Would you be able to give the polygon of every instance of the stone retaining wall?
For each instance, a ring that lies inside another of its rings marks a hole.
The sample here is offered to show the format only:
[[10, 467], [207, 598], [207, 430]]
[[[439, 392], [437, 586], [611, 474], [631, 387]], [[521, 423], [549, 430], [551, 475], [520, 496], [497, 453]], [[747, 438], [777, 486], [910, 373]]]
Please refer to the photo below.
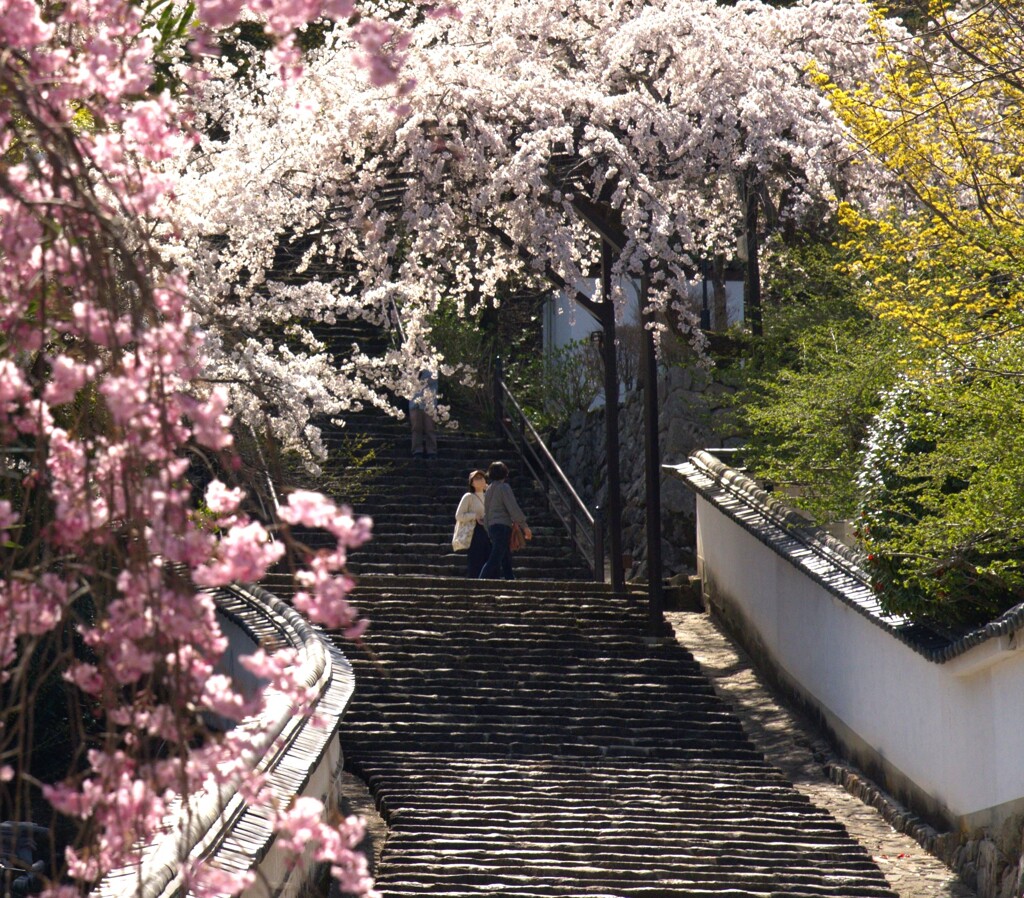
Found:
[[[659, 441], [662, 464], [683, 462], [695, 449], [730, 445], [727, 424], [727, 400], [732, 391], [709, 372], [694, 366], [673, 365], [659, 371]], [[620, 439], [623, 516], [623, 552], [627, 556], [626, 575], [628, 579], [646, 579], [646, 537], [643, 392], [636, 389], [624, 396], [620, 410]], [[607, 473], [604, 438], [604, 410], [576, 413], [551, 439], [552, 453], [588, 505], [607, 506]], [[663, 541], [662, 553], [665, 578], [695, 569], [695, 502], [692, 494], [678, 479], [661, 473], [661, 488]]]

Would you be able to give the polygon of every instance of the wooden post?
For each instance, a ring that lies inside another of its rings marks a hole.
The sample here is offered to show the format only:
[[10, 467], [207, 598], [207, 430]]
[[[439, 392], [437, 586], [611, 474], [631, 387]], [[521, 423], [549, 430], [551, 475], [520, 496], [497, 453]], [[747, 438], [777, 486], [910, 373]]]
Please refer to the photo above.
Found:
[[605, 439], [608, 493], [607, 502], [611, 580], [613, 588], [617, 591], [624, 591], [624, 578], [622, 536], [622, 512], [620, 470], [619, 413], [619, 380], [617, 366], [615, 323], [614, 308], [611, 301], [611, 274], [613, 262], [612, 246], [605, 240], [601, 242], [601, 279], [603, 298], [600, 307], [603, 332], [602, 347], [604, 375], [605, 413]]
[[759, 216], [759, 193], [754, 174], [748, 174], [745, 179], [745, 221], [744, 226], [747, 256], [745, 266], [744, 291], [744, 311], [749, 321], [752, 335], [760, 338], [763, 334], [761, 299], [761, 286], [759, 266], [758, 226]]
[[648, 621], [652, 634], [659, 634], [664, 627], [664, 599], [661, 545], [662, 534], [661, 517], [659, 424], [657, 361], [653, 331], [650, 327], [655, 319], [647, 310], [648, 281], [646, 275], [641, 281], [640, 301], [643, 332], [641, 343], [641, 369], [643, 382], [645, 464], [648, 585], [649, 590]]
[[493, 377], [493, 398], [495, 422], [495, 433], [497, 437], [504, 439], [506, 435], [503, 428], [504, 407], [502, 386], [503, 378], [503, 362], [501, 356], [496, 356]]

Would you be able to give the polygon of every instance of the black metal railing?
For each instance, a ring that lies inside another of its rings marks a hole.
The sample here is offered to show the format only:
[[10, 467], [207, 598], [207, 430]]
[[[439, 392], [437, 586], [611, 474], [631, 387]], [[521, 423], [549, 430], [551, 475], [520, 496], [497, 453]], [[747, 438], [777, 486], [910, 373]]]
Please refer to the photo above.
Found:
[[591, 564], [596, 582], [605, 582], [604, 520], [601, 508], [596, 505], [592, 514], [580, 497], [533, 425], [503, 378], [500, 359], [496, 365], [494, 380], [495, 417], [498, 434], [509, 440], [525, 463], [532, 476], [544, 490], [550, 507], [565, 527], [574, 546]]
[[393, 296], [388, 298], [387, 314], [389, 329], [392, 334], [392, 342], [395, 343], [395, 337], [397, 337], [397, 348], [404, 346], [405, 340], [405, 335], [399, 308]]

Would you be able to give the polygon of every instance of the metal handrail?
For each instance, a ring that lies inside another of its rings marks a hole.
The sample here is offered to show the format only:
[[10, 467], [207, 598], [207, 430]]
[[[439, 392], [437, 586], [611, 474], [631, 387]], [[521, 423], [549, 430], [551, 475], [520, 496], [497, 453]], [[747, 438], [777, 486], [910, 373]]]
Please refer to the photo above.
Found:
[[594, 519], [563, 471], [532, 424], [505, 381], [501, 381], [504, 395], [509, 399], [521, 418], [526, 428], [533, 437], [544, 458], [554, 470], [564, 487], [569, 493], [589, 524], [593, 525]]
[[398, 337], [399, 347], [404, 346], [405, 340], [404, 330], [399, 309], [397, 304], [393, 296], [388, 299], [389, 305], [389, 309], [391, 322], [397, 332]]
[[[549, 504], [567, 530], [571, 540], [583, 556], [590, 559], [596, 582], [605, 582], [603, 531], [604, 522], [600, 507], [595, 508], [596, 515], [591, 513], [552, 454], [502, 377], [499, 370], [496, 374], [496, 416], [499, 426], [518, 450], [534, 478], [545, 488]], [[517, 417], [517, 427], [505, 414], [505, 409], [514, 410]], [[559, 500], [555, 502], [553, 492]]]

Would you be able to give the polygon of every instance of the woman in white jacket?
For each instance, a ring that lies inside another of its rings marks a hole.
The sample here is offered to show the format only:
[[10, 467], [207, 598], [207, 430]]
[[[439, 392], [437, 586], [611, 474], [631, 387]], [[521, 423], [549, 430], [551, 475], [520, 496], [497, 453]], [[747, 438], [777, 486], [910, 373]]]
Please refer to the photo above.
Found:
[[485, 509], [483, 496], [488, 485], [484, 471], [476, 470], [471, 472], [468, 479], [469, 491], [463, 495], [455, 514], [456, 523], [452, 543], [453, 550], [460, 551], [468, 549], [467, 566], [467, 577], [477, 579], [491, 552], [491, 544], [484, 521]]

